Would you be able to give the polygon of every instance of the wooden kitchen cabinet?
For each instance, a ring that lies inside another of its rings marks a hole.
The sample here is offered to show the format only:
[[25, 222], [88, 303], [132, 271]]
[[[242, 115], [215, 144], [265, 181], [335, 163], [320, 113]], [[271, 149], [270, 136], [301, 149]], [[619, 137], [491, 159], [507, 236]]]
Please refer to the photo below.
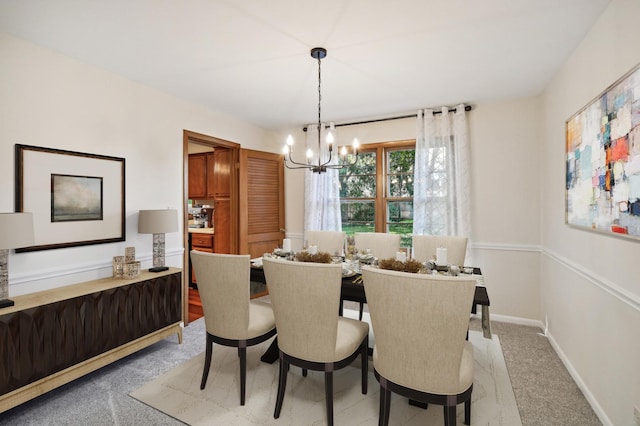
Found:
[[230, 182], [232, 166], [231, 155], [231, 150], [223, 148], [216, 148], [214, 152], [209, 153], [189, 154], [189, 184], [188, 193], [190, 199], [205, 199], [226, 198], [230, 198]]
[[[214, 234], [209, 234], [191, 233], [191, 249], [193, 250], [205, 252], [214, 253]], [[191, 268], [191, 283], [197, 284], [197, 280], [192, 266], [190, 261], [189, 263]]]
[[230, 198], [230, 181], [232, 168], [231, 153], [231, 149], [219, 148], [212, 153], [214, 166], [213, 169], [213, 175], [211, 179], [208, 183], [210, 183], [208, 190], [211, 198]]
[[216, 199], [214, 202], [214, 218], [215, 228], [214, 226], [216, 243], [214, 249], [214, 253], [231, 253], [231, 219], [230, 215], [231, 205], [230, 199]]
[[207, 198], [207, 153], [201, 153], [199, 154], [190, 154], [188, 160], [188, 199], [203, 199]]
[[192, 233], [192, 249], [200, 251], [208, 252], [213, 253], [214, 243], [214, 235], [209, 234]]

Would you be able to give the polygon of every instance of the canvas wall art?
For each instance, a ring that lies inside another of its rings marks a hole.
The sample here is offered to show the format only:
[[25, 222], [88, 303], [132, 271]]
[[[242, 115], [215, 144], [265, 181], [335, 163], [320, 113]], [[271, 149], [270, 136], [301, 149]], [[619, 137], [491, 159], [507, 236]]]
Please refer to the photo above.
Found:
[[640, 66], [637, 66], [617, 81], [566, 122], [566, 221], [569, 225], [610, 234], [640, 239]]

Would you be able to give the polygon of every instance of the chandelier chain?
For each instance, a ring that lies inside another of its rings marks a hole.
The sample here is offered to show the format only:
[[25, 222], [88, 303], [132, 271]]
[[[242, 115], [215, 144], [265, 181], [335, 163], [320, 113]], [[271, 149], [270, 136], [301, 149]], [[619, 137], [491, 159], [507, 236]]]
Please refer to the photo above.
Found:
[[318, 144], [320, 149], [320, 144], [321, 116], [321, 101], [322, 97], [321, 92], [321, 59], [319, 55], [317, 60], [318, 62]]

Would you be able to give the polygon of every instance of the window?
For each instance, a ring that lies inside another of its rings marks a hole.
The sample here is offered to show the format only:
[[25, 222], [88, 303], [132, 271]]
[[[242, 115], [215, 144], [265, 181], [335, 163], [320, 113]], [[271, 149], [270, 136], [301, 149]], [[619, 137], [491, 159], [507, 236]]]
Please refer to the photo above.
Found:
[[411, 235], [413, 231], [413, 172], [415, 156], [415, 140], [365, 145], [360, 152], [358, 162], [353, 166], [339, 170], [342, 229], [348, 236], [358, 232], [385, 232], [401, 234], [401, 246], [411, 246]]

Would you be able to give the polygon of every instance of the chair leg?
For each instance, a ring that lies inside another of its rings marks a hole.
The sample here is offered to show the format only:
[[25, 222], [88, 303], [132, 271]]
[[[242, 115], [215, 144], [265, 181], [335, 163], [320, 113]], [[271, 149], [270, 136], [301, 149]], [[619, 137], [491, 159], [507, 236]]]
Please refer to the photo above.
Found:
[[388, 426], [389, 422], [390, 409], [391, 391], [385, 388], [381, 385], [380, 390], [380, 396], [379, 419], [379, 426]]
[[471, 407], [471, 397], [469, 397], [465, 403], [465, 418], [464, 422], [466, 425], [470, 425]]
[[284, 393], [285, 393], [287, 377], [288, 369], [288, 364], [281, 356], [280, 360], [279, 377], [278, 389], [277, 394], [276, 404], [274, 414], [274, 418], [279, 418], [283, 402]]
[[368, 388], [368, 337], [362, 342], [361, 353], [361, 365], [362, 387], [362, 394], [367, 394]]
[[308, 372], [306, 368], [304, 368], [303, 367], [302, 372], [303, 377], [307, 377], [307, 372]]
[[240, 398], [241, 406], [245, 405], [246, 380], [246, 347], [238, 349], [240, 360]]
[[212, 352], [212, 347], [213, 343], [208, 334], [207, 336], [206, 341], [206, 349], [205, 360], [202, 378], [200, 388], [202, 390], [205, 388], [207, 380], [211, 362]]
[[443, 406], [444, 416], [444, 425], [447, 426], [456, 426], [456, 405], [445, 405]]
[[333, 426], [333, 374], [330, 370], [325, 373], [325, 396], [326, 402], [327, 424], [329, 426]]
[[359, 311], [359, 320], [362, 320], [363, 314], [363, 302], [360, 302]]

